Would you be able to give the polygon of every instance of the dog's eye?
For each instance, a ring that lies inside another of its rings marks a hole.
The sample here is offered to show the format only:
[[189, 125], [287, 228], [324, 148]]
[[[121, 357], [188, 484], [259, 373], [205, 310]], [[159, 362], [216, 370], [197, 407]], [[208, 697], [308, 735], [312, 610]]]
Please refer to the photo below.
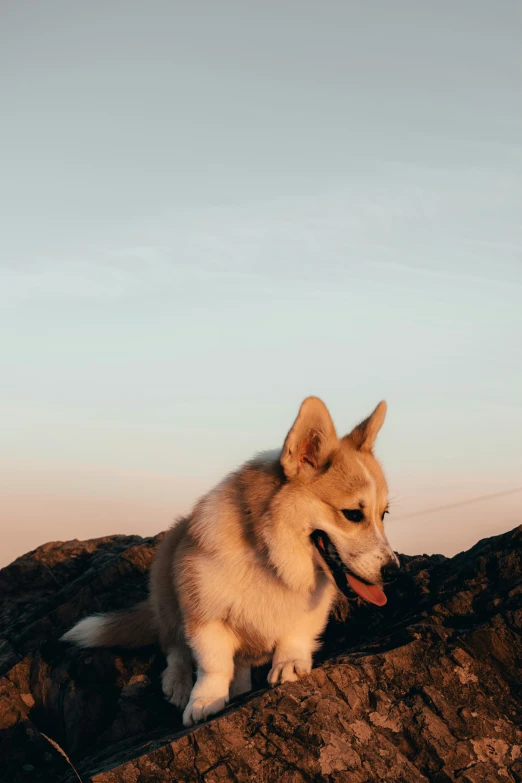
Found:
[[344, 508], [341, 512], [349, 521], [357, 523], [363, 521], [364, 517], [363, 512], [359, 509], [352, 509], [348, 510]]
[[383, 513], [381, 518], [383, 522], [384, 519], [384, 516], [389, 513], [388, 509], [386, 509]]

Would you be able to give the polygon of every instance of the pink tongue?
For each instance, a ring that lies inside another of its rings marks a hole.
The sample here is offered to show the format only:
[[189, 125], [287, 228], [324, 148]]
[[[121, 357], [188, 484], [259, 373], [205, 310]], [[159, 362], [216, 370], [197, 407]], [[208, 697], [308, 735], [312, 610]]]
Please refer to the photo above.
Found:
[[367, 585], [350, 574], [346, 574], [347, 581], [351, 588], [362, 598], [378, 606], [382, 606], [387, 603], [387, 599], [382, 589], [375, 585]]

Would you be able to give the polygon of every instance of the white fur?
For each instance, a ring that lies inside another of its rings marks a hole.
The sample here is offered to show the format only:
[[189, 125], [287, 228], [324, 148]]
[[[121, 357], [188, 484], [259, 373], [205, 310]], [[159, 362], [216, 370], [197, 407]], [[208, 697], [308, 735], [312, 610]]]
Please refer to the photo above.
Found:
[[[248, 627], [254, 618], [257, 633], [263, 637], [266, 650], [275, 649], [269, 680], [271, 685], [292, 681], [311, 671], [313, 653], [317, 645], [316, 640], [324, 629], [336, 588], [322, 570], [315, 570], [315, 587], [306, 594], [295, 592], [275, 578], [267, 580], [266, 572], [259, 571], [255, 561], [241, 564], [227, 559], [206, 560], [205, 605], [211, 618], [218, 608], [227, 607], [228, 619], [227, 626], [220, 622], [209, 620], [189, 641], [198, 664], [198, 678], [183, 716], [184, 725], [189, 726], [223, 709], [230, 697], [251, 689], [249, 673], [241, 676], [238, 671], [231, 685], [234, 668], [234, 654], [239, 643], [231, 628]], [[263, 591], [259, 590], [259, 584], [263, 584]]]
[[81, 647], [97, 647], [99, 640], [101, 631], [106, 626], [107, 620], [103, 615], [92, 615], [83, 619], [61, 637], [62, 641], [72, 642]]
[[[319, 610], [305, 618], [303, 617], [290, 634], [281, 638], [277, 643], [272, 662], [272, 667], [268, 675], [268, 683], [273, 686], [287, 682], [297, 681], [301, 676], [310, 673], [312, 666], [312, 657], [317, 636], [322, 632], [327, 619], [330, 601], [328, 596], [327, 606], [322, 600]], [[326, 613], [322, 610], [326, 609]]]
[[225, 626], [221, 621], [211, 621], [200, 627], [191, 640], [191, 645], [198, 664], [197, 680], [192, 690], [188, 704], [183, 714], [183, 722], [185, 726], [190, 726], [223, 709], [230, 699], [230, 686], [234, 673], [234, 653], [237, 648], [237, 641], [230, 629]]
[[162, 680], [162, 690], [167, 700], [183, 711], [188, 703], [193, 685], [192, 676], [192, 661], [190, 656], [186, 651], [182, 651], [176, 648], [172, 648], [167, 655], [167, 667], [163, 672], [161, 676]]

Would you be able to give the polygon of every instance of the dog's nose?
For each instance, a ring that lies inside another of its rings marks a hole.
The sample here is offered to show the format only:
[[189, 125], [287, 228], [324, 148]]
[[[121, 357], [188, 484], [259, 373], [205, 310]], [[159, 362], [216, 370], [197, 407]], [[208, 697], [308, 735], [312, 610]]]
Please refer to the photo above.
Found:
[[389, 583], [395, 581], [400, 571], [400, 567], [396, 560], [390, 560], [382, 567], [381, 572], [381, 577], [384, 583]]

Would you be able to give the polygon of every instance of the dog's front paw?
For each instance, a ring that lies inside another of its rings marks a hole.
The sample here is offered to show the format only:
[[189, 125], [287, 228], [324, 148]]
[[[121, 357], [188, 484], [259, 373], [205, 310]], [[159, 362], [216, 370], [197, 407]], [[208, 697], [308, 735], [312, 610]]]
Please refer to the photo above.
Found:
[[294, 682], [311, 671], [311, 666], [309, 661], [303, 660], [295, 660], [291, 661], [285, 661], [274, 664], [268, 675], [268, 683], [273, 686], [287, 682]]
[[200, 696], [190, 700], [183, 714], [183, 724], [188, 727], [206, 719], [211, 715], [223, 710], [228, 700], [222, 696], [208, 695], [210, 696]]
[[191, 671], [184, 671], [176, 670], [172, 667], [167, 667], [161, 675], [162, 681], [162, 689], [166, 699], [172, 704], [182, 710], [187, 706], [193, 686]]

